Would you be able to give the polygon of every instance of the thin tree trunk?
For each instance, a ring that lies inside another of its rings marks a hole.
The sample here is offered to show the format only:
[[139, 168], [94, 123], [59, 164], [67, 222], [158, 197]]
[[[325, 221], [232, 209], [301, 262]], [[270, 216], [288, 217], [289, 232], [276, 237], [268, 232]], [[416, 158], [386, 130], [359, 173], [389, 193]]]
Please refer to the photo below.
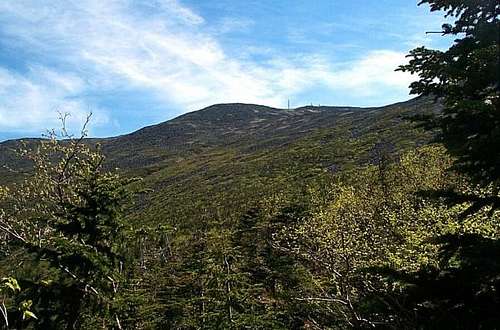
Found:
[[9, 326], [8, 317], [7, 309], [4, 301], [2, 301], [0, 308], [0, 310], [4, 319], [4, 322], [5, 324], [7, 330]]

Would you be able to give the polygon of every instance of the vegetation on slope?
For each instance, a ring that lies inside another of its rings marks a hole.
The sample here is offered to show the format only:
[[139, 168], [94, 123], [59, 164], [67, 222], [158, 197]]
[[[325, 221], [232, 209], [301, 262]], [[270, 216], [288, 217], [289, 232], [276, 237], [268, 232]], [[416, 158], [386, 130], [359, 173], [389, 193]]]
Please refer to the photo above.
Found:
[[[500, 288], [500, 227], [497, 136], [499, 105], [499, 77], [489, 74], [497, 68], [498, 42], [488, 31], [498, 31], [499, 6], [491, 1], [426, 0], [434, 10], [445, 10], [458, 19], [455, 25], [444, 25], [444, 34], [466, 34], [447, 53], [420, 49], [411, 52], [412, 61], [401, 69], [418, 73], [422, 79], [412, 85], [414, 93], [443, 97], [444, 109], [425, 97], [379, 109], [307, 107], [290, 111], [243, 104], [217, 105], [125, 136], [102, 140], [29, 141], [32, 170], [3, 149], [1, 158], [20, 170], [12, 176], [2, 178], [10, 187], [1, 189], [0, 229], [3, 235], [0, 265], [2, 277], [17, 279], [23, 291], [15, 290], [3, 296], [7, 320], [18, 328], [230, 329], [459, 328], [493, 329], [499, 324]], [[94, 149], [98, 141], [107, 157], [107, 168], [120, 167], [122, 176], [142, 175], [145, 180], [130, 182], [104, 170], [102, 154]], [[130, 190], [142, 190], [133, 204], [123, 208]], [[406, 117], [420, 117], [430, 132], [416, 127]], [[23, 320], [22, 313], [27, 313], [38, 318]], [[436, 136], [441, 143], [428, 143]]]

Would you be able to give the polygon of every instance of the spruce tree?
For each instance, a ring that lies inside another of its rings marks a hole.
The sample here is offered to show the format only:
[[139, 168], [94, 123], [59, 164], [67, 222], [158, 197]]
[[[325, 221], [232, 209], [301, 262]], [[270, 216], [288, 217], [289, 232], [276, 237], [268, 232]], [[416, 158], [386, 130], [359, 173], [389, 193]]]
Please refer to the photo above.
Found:
[[440, 33], [457, 37], [452, 46], [446, 51], [433, 50], [422, 47], [412, 50], [409, 55], [410, 63], [398, 69], [417, 74], [419, 79], [411, 84], [411, 92], [420, 95], [430, 95], [443, 100], [444, 110], [440, 113], [424, 118], [426, 127], [439, 130], [439, 139], [454, 158], [454, 170], [466, 176], [462, 180], [474, 183], [463, 190], [458, 187], [446, 190], [436, 190], [425, 192], [437, 201], [444, 197], [450, 204], [450, 210], [460, 208], [464, 209], [459, 218], [459, 229], [479, 218], [480, 226], [489, 226], [493, 229], [489, 232], [467, 231], [435, 236], [432, 240], [441, 247], [436, 267], [424, 267], [415, 273], [404, 271], [394, 274], [397, 283], [407, 283], [401, 293], [406, 307], [414, 310], [415, 322], [423, 327], [470, 328], [494, 328], [500, 322], [497, 311], [500, 305], [500, 265], [498, 261], [500, 249], [498, 228], [495, 224], [500, 208], [500, 82], [499, 62], [500, 58], [500, 4], [494, 0], [423, 0], [419, 4], [428, 4], [432, 11], [445, 11], [445, 16], [454, 19], [453, 24], [444, 24]]
[[[429, 95], [443, 99], [445, 107], [443, 112], [428, 119], [427, 125], [441, 129], [440, 139], [452, 155], [457, 157], [456, 168], [466, 173], [484, 186], [491, 184], [500, 185], [500, 70], [499, 66], [500, 56], [500, 4], [495, 0], [423, 0], [419, 4], [429, 4], [431, 11], [444, 11], [446, 16], [455, 20], [453, 24], [443, 24], [441, 35], [457, 37], [452, 46], [446, 51], [435, 50], [422, 47], [412, 50], [408, 56], [410, 59], [409, 64], [400, 66], [399, 70], [417, 74], [419, 79], [411, 84], [411, 93], [419, 95]], [[498, 208], [499, 199], [491, 199]]]
[[25, 149], [20, 152], [34, 164], [33, 175], [20, 184], [11, 188], [11, 193], [2, 199], [3, 214], [0, 220], [0, 229], [6, 236], [7, 254], [4, 258], [4, 263], [17, 258], [16, 267], [11, 267], [11, 271], [16, 274], [24, 290], [22, 294], [33, 301], [33, 308], [40, 320], [34, 323], [35, 328], [67, 328], [112, 327], [121, 328], [119, 297], [125, 268], [125, 243], [123, 218], [124, 208], [131, 195], [127, 186], [135, 179], [125, 179], [104, 169], [104, 156], [98, 151], [94, 151], [84, 143], [85, 130], [80, 138], [75, 139], [67, 133], [64, 127], [60, 136], [53, 132], [34, 149]]

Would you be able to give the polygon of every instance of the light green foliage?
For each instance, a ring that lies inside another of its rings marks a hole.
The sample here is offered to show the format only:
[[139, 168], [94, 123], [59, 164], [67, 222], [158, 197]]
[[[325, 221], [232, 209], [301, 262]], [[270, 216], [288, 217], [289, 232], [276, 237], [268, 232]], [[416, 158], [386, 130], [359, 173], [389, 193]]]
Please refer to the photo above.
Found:
[[4, 325], [8, 328], [9, 326], [8, 308], [6, 305], [6, 301], [9, 296], [15, 294], [21, 290], [19, 285], [16, 279], [9, 277], [3, 277], [0, 282], [0, 311], [2, 315], [2, 320]]
[[[285, 229], [280, 236], [277, 243], [308, 265], [313, 275], [316, 287], [308, 296], [298, 297], [299, 300], [313, 304], [333, 319], [342, 318], [351, 326], [359, 327], [390, 321], [377, 315], [371, 315], [370, 307], [366, 305], [366, 299], [376, 296], [379, 301], [389, 300], [391, 304], [398, 299], [391, 291], [398, 290], [398, 282], [386, 282], [385, 277], [369, 270], [389, 267], [398, 271], [415, 272], [428, 267], [439, 268], [440, 245], [433, 242], [432, 238], [458, 233], [477, 233], [500, 236], [498, 213], [491, 222], [482, 221], [485, 215], [475, 214], [460, 222], [459, 216], [468, 205], [447, 206], [445, 201], [423, 196], [422, 192], [440, 189], [472, 189], [472, 185], [449, 171], [452, 161], [441, 146], [428, 146], [402, 155], [398, 161], [364, 168], [341, 176], [325, 187], [310, 190], [311, 213], [296, 225]], [[325, 318], [326, 325], [332, 322]]]
[[[8, 302], [10, 298], [10, 300], [21, 291], [21, 287], [19, 285], [17, 280], [11, 277], [4, 277], [0, 279], [0, 310], [2, 317], [3, 325], [7, 328], [9, 328], [9, 311]], [[18, 309], [22, 315], [22, 320], [29, 319], [27, 318], [37, 319], [36, 315], [30, 310], [32, 306], [32, 300], [26, 300], [19, 303]]]

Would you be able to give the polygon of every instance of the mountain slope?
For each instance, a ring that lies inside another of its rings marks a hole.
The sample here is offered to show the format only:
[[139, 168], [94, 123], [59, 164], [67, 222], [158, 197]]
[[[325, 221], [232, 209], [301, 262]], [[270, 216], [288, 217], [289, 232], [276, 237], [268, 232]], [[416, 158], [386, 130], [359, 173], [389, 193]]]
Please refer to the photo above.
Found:
[[186, 114], [169, 121], [157, 125], [146, 127], [130, 134], [100, 141], [105, 151], [116, 165], [123, 168], [140, 168], [177, 155], [183, 155], [202, 152], [206, 150], [221, 147], [249, 148], [253, 150], [289, 143], [314, 131], [342, 126], [347, 129], [351, 129], [354, 137], [378, 129], [377, 125], [390, 126], [398, 123], [403, 115], [410, 115], [415, 112], [428, 111], [437, 107], [428, 99], [415, 99], [410, 101], [379, 108], [321, 107], [305, 107], [292, 110], [276, 109], [264, 106], [245, 104], [224, 104], [211, 106], [204, 109]]
[[[228, 200], [238, 195], [241, 205], [261, 198], [272, 191], [284, 190], [284, 185], [301, 186], [318, 176], [375, 161], [381, 151], [392, 153], [428, 142], [432, 136], [413, 127], [404, 117], [426, 112], [439, 111], [440, 105], [427, 98], [417, 98], [409, 101], [377, 108], [327, 107], [308, 106], [291, 110], [277, 109], [258, 105], [242, 104], [228, 104], [214, 105], [201, 110], [189, 113], [160, 124], [146, 127], [130, 134], [111, 138], [86, 140], [90, 144], [100, 143], [107, 157], [108, 167], [119, 168], [129, 175], [137, 175], [144, 178], [143, 186], [151, 189], [151, 193], [144, 195], [136, 213], [146, 220], [159, 221], [158, 217], [178, 218], [186, 213], [184, 208], [197, 204], [209, 204], [216, 194], [227, 195], [221, 199]], [[8, 141], [0, 144], [0, 164], [6, 164], [20, 172], [26, 172], [29, 164], [18, 160], [12, 150], [19, 146], [19, 141]], [[3, 169], [0, 173], [0, 182], [8, 183], [21, 177], [20, 173], [13, 173]], [[38, 140], [29, 140], [28, 145], [36, 144]]]

